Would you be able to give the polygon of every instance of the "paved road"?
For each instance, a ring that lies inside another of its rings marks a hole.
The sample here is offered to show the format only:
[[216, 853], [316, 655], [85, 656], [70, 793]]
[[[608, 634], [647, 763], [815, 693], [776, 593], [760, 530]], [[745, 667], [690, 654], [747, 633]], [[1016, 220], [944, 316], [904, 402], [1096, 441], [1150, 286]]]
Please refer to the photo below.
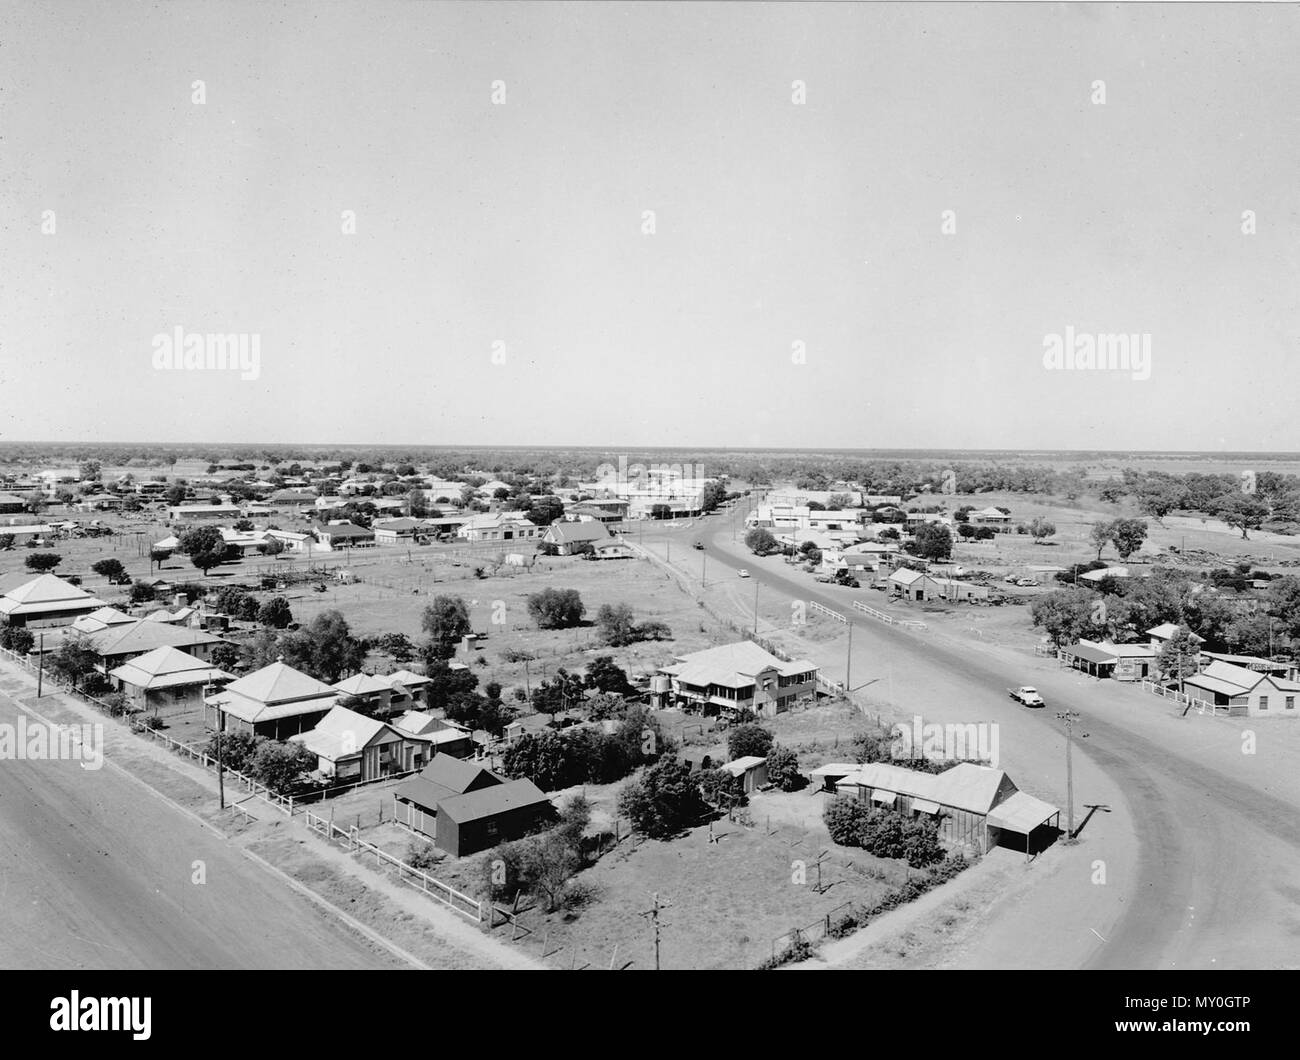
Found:
[[[75, 762], [0, 761], [0, 967], [33, 969], [380, 968], [401, 966], [393, 957], [380, 953], [240, 854], [234, 846], [111, 767], [87, 771]], [[0, 694], [0, 723], [16, 723], [18, 708], [8, 695]], [[207, 882], [193, 882], [201, 862]]]
[[[1294, 912], [1300, 873], [1300, 816], [1293, 800], [1266, 792], [1249, 777], [1209, 768], [1185, 754], [1177, 739], [1153, 739], [1118, 712], [1098, 712], [1095, 690], [1070, 673], [1032, 667], [1023, 651], [969, 643], [935, 633], [910, 633], [864, 618], [855, 624], [855, 684], [874, 678], [885, 697], [895, 676], [905, 693], [895, 701], [906, 707], [917, 681], [931, 681], [944, 693], [942, 721], [980, 718], [1000, 723], [1003, 748], [1036, 768], [1050, 749], [1052, 766], [1037, 778], [1016, 777], [1025, 788], [1059, 781], [1061, 735], [1054, 709], [1080, 710], [1090, 735], [1080, 750], [1123, 794], [1138, 842], [1135, 863], [1110, 865], [1111, 871], [1128, 873], [1129, 893], [1102, 941], [1084, 951], [1062, 944], [1063, 965], [1103, 968], [1270, 967], [1295, 966], [1300, 923]], [[734, 568], [745, 567], [767, 592], [789, 599], [814, 600], [845, 614], [852, 598], [879, 602], [880, 594], [825, 587], [771, 559], [759, 560], [731, 538], [730, 524], [719, 519], [714, 526], [687, 531], [708, 541], [710, 577], [734, 577]], [[1003, 925], [992, 924], [973, 963], [985, 966], [1018, 966], [1017, 955], [1051, 952], [1051, 893], [1036, 896], [1042, 908], [1019, 919], [1002, 911]], [[1004, 688], [1025, 680], [1030, 672], [1053, 709], [1031, 712], [1013, 705]], [[1109, 818], [1088, 823], [1094, 833], [1121, 823]], [[1101, 800], [1076, 783], [1079, 804]], [[1031, 941], [1024, 928], [1037, 914], [1039, 931]], [[748, 607], [750, 584], [737, 579]]]

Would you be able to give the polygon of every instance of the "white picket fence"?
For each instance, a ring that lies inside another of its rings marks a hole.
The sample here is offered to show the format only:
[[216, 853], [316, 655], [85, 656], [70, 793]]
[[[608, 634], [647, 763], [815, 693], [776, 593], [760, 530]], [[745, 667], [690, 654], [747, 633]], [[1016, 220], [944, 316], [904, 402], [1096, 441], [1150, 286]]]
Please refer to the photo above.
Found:
[[889, 625], [914, 630], [927, 630], [928, 626], [924, 622], [896, 617], [855, 600], [851, 604], [857, 610]]
[[426, 894], [477, 924], [483, 921], [483, 904], [445, 883], [387, 853], [378, 847], [362, 840], [356, 827], [345, 829], [308, 810], [304, 810], [306, 824], [313, 831], [330, 841], [342, 841], [348, 850], [360, 854], [363, 861], [366, 855], [375, 857], [377, 866], [386, 865], [394, 869], [397, 880], [417, 887]]
[[833, 619], [843, 624], [847, 624], [847, 618], [815, 601], [809, 601], [809, 609], [817, 613]]
[[1229, 707], [1219, 707], [1176, 690], [1167, 688], [1154, 681], [1145, 678], [1140, 682], [1143, 690], [1173, 701], [1177, 705], [1197, 710], [1202, 716], [1208, 713], [1215, 716], [1228, 714]]

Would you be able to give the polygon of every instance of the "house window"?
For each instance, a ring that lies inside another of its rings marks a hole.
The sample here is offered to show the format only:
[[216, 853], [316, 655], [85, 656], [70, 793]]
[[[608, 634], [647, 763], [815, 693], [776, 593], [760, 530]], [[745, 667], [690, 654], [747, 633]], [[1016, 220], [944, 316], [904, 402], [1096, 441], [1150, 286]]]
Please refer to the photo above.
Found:
[[1259, 702], [1259, 709], [1263, 711], [1267, 710], [1269, 705], [1268, 702], [1269, 697], [1261, 694]]
[[1285, 710], [1295, 710], [1295, 696], [1287, 696], [1285, 699]]

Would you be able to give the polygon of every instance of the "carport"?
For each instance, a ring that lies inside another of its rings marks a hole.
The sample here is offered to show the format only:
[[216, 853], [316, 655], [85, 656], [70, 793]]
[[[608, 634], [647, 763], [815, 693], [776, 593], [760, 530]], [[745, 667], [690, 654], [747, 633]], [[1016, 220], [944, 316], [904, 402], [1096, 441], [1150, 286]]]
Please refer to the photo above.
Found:
[[989, 811], [986, 820], [989, 847], [1000, 844], [1004, 834], [1008, 833], [1023, 836], [1026, 859], [1046, 848], [1059, 832], [1059, 809], [1022, 791], [1017, 791]]

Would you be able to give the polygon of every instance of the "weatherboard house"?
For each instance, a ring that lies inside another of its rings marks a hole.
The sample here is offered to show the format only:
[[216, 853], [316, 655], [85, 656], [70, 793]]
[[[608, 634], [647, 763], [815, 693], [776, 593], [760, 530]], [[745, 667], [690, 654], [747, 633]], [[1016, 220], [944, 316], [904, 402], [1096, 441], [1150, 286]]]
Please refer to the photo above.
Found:
[[205, 699], [205, 723], [209, 729], [217, 729], [224, 723], [225, 731], [246, 732], [281, 740], [313, 728], [335, 705], [340, 694], [336, 689], [278, 660], [234, 682], [218, 693]]
[[877, 762], [863, 765], [835, 782], [836, 792], [866, 801], [874, 808], [881, 808], [934, 822], [942, 838], [984, 851], [1003, 844], [1031, 853], [1042, 849], [1056, 836], [1060, 810], [1020, 790], [1003, 770], [962, 761], [939, 774], [924, 773], [895, 765]]
[[757, 715], [771, 716], [789, 709], [797, 702], [815, 697], [818, 668], [806, 660], [783, 660], [748, 640], [678, 656], [673, 664], [662, 666], [651, 680], [651, 700], [656, 708], [673, 705], [728, 712], [752, 712]]
[[81, 616], [90, 614], [105, 606], [104, 601], [58, 577], [48, 573], [33, 577], [12, 588], [0, 598], [0, 621], [7, 625], [31, 628], [44, 628], [70, 625]]
[[454, 856], [463, 857], [520, 837], [554, 819], [556, 811], [550, 799], [528, 779], [507, 780], [479, 765], [440, 753], [417, 775], [408, 779], [394, 791], [395, 818], [434, 840], [436, 845]]

